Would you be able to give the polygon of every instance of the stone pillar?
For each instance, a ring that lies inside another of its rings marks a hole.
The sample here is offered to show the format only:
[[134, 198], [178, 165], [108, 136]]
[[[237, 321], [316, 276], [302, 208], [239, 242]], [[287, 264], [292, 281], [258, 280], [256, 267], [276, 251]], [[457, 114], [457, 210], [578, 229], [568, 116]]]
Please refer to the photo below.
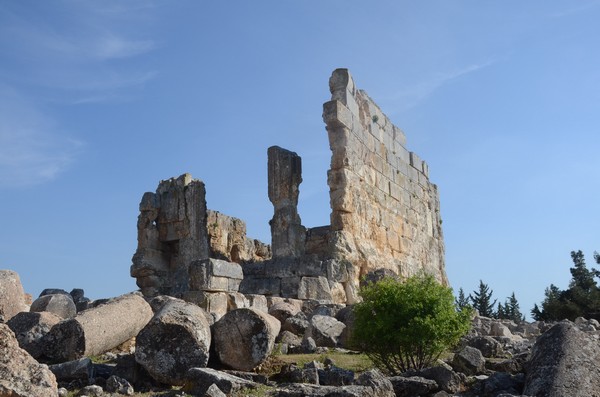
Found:
[[144, 193], [140, 206], [140, 215], [138, 219], [138, 247], [133, 259], [131, 275], [137, 279], [137, 283], [145, 296], [155, 296], [161, 294], [178, 296], [189, 290], [189, 266], [192, 261], [205, 259], [209, 257], [208, 235], [206, 225], [207, 214], [204, 183], [192, 178], [190, 174], [184, 174], [179, 177], [161, 181], [155, 193]]
[[297, 210], [299, 191], [299, 186], [302, 181], [301, 158], [295, 153], [273, 145], [268, 150], [268, 196], [274, 207], [274, 216], [270, 222], [272, 239], [272, 250], [274, 258], [283, 257], [299, 257], [304, 253], [306, 230], [301, 224], [301, 220]]

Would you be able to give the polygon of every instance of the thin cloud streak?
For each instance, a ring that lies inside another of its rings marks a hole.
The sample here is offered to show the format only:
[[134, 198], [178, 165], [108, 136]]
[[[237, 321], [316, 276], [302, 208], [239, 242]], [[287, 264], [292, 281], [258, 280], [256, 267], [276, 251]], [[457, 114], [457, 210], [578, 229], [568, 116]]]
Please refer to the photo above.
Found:
[[438, 73], [430, 78], [415, 85], [399, 91], [383, 100], [396, 103], [400, 102], [400, 110], [404, 111], [414, 107], [428, 99], [433, 93], [446, 84], [460, 77], [473, 73], [490, 66], [497, 61], [489, 61], [481, 64], [473, 64], [459, 70], [448, 72]]
[[66, 137], [56, 131], [55, 122], [48, 116], [39, 111], [35, 106], [27, 101], [10, 88], [2, 86], [0, 98], [0, 188], [28, 187], [53, 180], [66, 170], [70, 164], [74, 161], [84, 145], [83, 142]]

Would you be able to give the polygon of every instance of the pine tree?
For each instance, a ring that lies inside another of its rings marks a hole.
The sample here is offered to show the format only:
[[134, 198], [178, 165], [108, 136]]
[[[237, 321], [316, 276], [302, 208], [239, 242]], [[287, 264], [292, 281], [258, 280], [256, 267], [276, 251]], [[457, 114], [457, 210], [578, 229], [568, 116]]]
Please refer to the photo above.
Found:
[[465, 297], [464, 290], [460, 287], [458, 293], [458, 298], [455, 299], [455, 304], [457, 307], [457, 309], [461, 310], [466, 307], [470, 307], [469, 301], [469, 297]]
[[492, 301], [492, 297], [493, 291], [488, 288], [490, 287], [481, 280], [480, 279], [479, 290], [477, 291], [473, 291], [473, 294], [469, 294], [469, 298], [472, 303], [472, 307], [478, 311], [480, 316], [487, 317], [494, 317], [494, 308], [496, 304], [496, 300]]

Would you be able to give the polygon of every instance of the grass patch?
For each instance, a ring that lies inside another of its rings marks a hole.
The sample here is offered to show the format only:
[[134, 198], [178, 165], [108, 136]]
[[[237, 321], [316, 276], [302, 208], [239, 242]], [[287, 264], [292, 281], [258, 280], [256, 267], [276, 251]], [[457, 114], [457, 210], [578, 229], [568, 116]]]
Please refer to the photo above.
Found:
[[327, 353], [317, 354], [295, 354], [281, 355], [277, 356], [278, 359], [287, 364], [295, 364], [301, 367], [305, 364], [312, 361], [323, 362], [328, 358], [334, 361], [336, 366], [344, 369], [351, 370], [358, 373], [374, 368], [374, 364], [365, 354], [359, 353], [343, 353], [332, 351]]

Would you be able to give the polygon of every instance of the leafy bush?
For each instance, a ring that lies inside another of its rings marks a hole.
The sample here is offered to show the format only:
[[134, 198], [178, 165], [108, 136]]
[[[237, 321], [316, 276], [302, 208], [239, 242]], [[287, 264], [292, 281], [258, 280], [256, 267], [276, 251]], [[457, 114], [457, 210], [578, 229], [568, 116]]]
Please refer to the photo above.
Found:
[[421, 369], [431, 364], [447, 349], [456, 344], [469, 329], [471, 310], [468, 306], [458, 311], [455, 305], [452, 290], [437, 283], [432, 276], [421, 275], [412, 277], [403, 282], [388, 278], [361, 288], [360, 294], [364, 301], [354, 306], [355, 319], [353, 333], [353, 342], [356, 347], [364, 351], [377, 367], [392, 375], [412, 369]]

